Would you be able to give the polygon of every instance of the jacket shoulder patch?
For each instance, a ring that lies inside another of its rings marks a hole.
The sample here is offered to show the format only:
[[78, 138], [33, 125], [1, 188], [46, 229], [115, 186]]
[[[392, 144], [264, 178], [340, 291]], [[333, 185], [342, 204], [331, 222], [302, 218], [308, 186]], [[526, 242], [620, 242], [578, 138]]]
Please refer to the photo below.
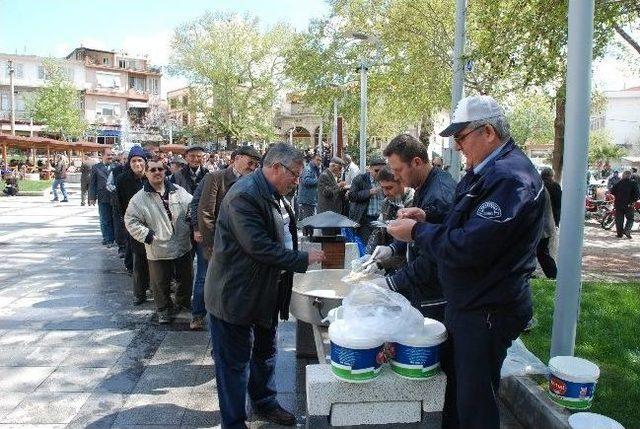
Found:
[[500, 219], [502, 216], [502, 212], [500, 206], [496, 203], [492, 201], [486, 201], [481, 204], [478, 208], [476, 214], [478, 216], [486, 219], [493, 220]]

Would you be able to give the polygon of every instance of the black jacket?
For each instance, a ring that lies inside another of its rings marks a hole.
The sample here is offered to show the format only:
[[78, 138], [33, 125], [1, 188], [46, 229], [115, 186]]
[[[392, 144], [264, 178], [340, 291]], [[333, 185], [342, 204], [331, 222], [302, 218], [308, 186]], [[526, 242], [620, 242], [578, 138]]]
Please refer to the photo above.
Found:
[[556, 226], [559, 226], [561, 211], [561, 207], [562, 191], [560, 185], [556, 182], [552, 180], [543, 180], [544, 184], [549, 194], [550, 200], [554, 221]]
[[217, 219], [213, 251], [205, 282], [205, 307], [212, 315], [229, 323], [241, 325], [256, 324], [270, 329], [277, 320], [278, 311], [285, 320], [288, 316], [288, 309], [293, 277], [292, 272], [306, 272], [308, 265], [308, 252], [297, 251], [297, 231], [293, 211], [288, 207], [290, 221], [289, 230], [293, 238], [294, 250], [286, 249], [283, 244], [284, 225], [280, 206], [260, 168], [253, 173], [240, 179], [230, 188], [222, 202]]
[[363, 224], [363, 218], [367, 211], [370, 198], [370, 191], [373, 186], [369, 171], [358, 175], [353, 179], [348, 196], [350, 202], [349, 213], [349, 218], [356, 222]]
[[612, 187], [611, 192], [615, 196], [615, 200], [614, 205], [616, 209], [621, 209], [626, 207], [638, 200], [639, 196], [638, 187], [631, 179], [627, 179], [623, 178], [617, 183]]
[[201, 166], [195, 178], [195, 180], [191, 177], [189, 165], [185, 165], [181, 170], [175, 173], [171, 177], [171, 182], [177, 184], [185, 189], [189, 194], [193, 195], [197, 187], [200, 182], [209, 171], [205, 168]]
[[102, 161], [93, 165], [91, 172], [88, 194], [88, 200], [96, 200], [101, 203], [107, 203], [111, 204], [111, 194], [106, 187], [107, 179], [112, 168], [112, 165], [105, 165]]
[[[139, 179], [127, 165], [115, 179], [116, 189], [115, 194], [118, 206], [122, 214], [124, 214], [132, 197], [141, 189], [143, 188], [143, 184], [147, 180], [143, 177]], [[145, 254], [145, 248], [143, 244], [134, 239], [130, 239], [132, 251], [138, 254]], [[126, 233], [130, 236], [128, 232]]]

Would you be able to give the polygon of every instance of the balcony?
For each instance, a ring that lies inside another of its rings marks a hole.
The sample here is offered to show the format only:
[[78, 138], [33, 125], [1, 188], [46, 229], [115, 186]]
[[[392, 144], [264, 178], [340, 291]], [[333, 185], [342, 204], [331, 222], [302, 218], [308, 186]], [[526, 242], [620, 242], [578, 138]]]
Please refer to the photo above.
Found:
[[131, 88], [125, 90], [123, 87], [104, 87], [98, 84], [92, 84], [87, 86], [86, 90], [86, 94], [91, 95], [95, 95], [125, 98], [129, 100], [144, 101], [148, 101], [150, 96], [149, 92], [138, 90]]

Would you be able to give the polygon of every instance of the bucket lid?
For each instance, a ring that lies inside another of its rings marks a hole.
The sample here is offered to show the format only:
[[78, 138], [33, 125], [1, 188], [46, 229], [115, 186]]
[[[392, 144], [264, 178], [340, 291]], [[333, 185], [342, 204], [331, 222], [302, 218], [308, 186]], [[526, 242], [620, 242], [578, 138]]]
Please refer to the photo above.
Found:
[[343, 347], [359, 349], [368, 349], [380, 346], [384, 344], [384, 340], [376, 337], [366, 336], [355, 328], [351, 326], [343, 319], [338, 319], [330, 324], [328, 332], [331, 341]]
[[447, 334], [445, 326], [436, 320], [428, 318], [424, 318], [423, 328], [420, 332], [409, 333], [406, 337], [401, 338], [400, 342], [407, 345], [414, 346], [427, 346], [440, 344], [446, 340]]
[[588, 412], [579, 412], [570, 416], [568, 420], [572, 429], [625, 429], [622, 425], [616, 421], [608, 417], [599, 414]]
[[550, 359], [549, 364], [549, 370], [555, 375], [565, 378], [569, 381], [584, 382], [595, 382], [599, 378], [600, 370], [597, 365], [585, 359], [572, 356], [557, 356]]

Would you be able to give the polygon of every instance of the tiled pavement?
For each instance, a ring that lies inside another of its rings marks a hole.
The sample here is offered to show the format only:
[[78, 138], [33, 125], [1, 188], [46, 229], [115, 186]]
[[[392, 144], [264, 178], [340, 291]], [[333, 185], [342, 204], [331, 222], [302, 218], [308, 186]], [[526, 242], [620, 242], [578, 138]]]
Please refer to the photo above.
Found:
[[[97, 209], [78, 206], [76, 195], [69, 205], [47, 203], [43, 197], [0, 198], [0, 428], [180, 428], [213, 427], [220, 424], [208, 335], [204, 332], [188, 332], [186, 315], [168, 328], [153, 323], [151, 301], [140, 307], [131, 307], [130, 279], [123, 269], [114, 249], [107, 249], [99, 244]], [[295, 359], [295, 323], [282, 322], [279, 331], [278, 387], [281, 404], [297, 413], [299, 426], [304, 426], [304, 396], [303, 377], [305, 361]], [[609, 236], [587, 228], [585, 255], [604, 252]], [[631, 254], [638, 251], [634, 242], [617, 242], [613, 248]], [[521, 427], [505, 412], [502, 427], [515, 429]], [[251, 421], [252, 428], [270, 427], [265, 422]]]

